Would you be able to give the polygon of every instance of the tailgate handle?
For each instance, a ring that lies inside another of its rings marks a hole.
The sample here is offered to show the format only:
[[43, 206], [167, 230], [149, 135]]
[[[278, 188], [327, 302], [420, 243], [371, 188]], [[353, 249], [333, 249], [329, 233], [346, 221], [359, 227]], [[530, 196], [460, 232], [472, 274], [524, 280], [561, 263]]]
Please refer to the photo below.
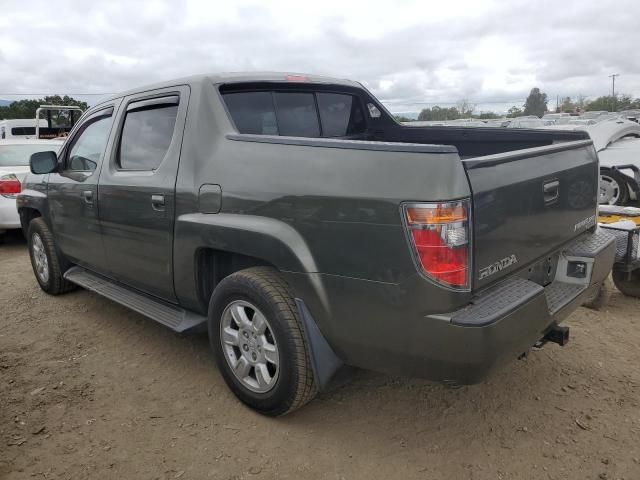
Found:
[[554, 180], [552, 181], [548, 181], [543, 184], [543, 190], [544, 200], [546, 204], [553, 203], [558, 199], [559, 195], [559, 184], [560, 184], [558, 180]]

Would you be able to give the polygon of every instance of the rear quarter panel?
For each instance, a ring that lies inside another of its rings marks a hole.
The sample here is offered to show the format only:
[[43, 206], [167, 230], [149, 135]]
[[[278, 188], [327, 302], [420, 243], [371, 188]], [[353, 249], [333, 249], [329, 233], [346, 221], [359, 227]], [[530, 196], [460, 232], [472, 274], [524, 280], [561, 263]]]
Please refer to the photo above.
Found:
[[[251, 255], [259, 251], [269, 256], [265, 260], [288, 272], [348, 277], [362, 281], [398, 285], [414, 279], [417, 273], [401, 222], [399, 207], [402, 201], [434, 201], [468, 197], [470, 192], [463, 167], [454, 148], [422, 145], [415, 151], [405, 145], [378, 150], [361, 148], [368, 142], [315, 141], [310, 144], [265, 143], [235, 133], [215, 88], [193, 88], [185, 132], [177, 185], [175, 255], [176, 291], [180, 301], [193, 305], [195, 292], [194, 257], [197, 249], [209, 246]], [[220, 184], [222, 193], [220, 214], [208, 214], [215, 220], [194, 228], [192, 215], [199, 212], [197, 192], [202, 184]], [[272, 246], [265, 251], [266, 241], [259, 247], [247, 240], [246, 229], [238, 228], [238, 217], [266, 219], [274, 233]], [[294, 231], [295, 235], [282, 235], [280, 232]]]

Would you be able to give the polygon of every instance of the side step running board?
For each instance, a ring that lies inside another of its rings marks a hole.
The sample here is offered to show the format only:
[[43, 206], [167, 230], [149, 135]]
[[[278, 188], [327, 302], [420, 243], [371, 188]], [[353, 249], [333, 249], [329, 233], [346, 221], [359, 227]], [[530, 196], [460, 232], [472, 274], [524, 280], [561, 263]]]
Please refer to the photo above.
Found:
[[81, 267], [76, 266], [69, 269], [64, 275], [65, 279], [86, 289], [92, 291], [150, 318], [168, 327], [177, 332], [182, 332], [206, 322], [207, 317], [188, 311], [176, 306], [152, 298], [146, 295], [132, 291], [112, 281], [91, 272]]

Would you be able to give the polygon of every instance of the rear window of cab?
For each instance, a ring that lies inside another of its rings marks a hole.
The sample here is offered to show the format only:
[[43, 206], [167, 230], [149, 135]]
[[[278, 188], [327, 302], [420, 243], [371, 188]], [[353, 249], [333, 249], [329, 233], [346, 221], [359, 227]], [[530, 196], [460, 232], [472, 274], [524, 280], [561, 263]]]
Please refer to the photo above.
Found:
[[342, 93], [291, 91], [240, 91], [223, 93], [223, 97], [228, 110], [239, 133], [304, 137], [348, 137], [364, 133], [366, 129], [365, 115], [359, 98], [353, 95]]

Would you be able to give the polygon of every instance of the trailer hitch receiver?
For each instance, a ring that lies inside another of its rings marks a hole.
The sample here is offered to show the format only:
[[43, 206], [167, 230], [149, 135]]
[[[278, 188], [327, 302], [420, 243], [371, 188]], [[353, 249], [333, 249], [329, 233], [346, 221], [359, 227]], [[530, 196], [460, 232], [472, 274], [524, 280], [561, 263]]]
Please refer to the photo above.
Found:
[[566, 345], [569, 341], [569, 327], [555, 325], [544, 335], [543, 341], [546, 341], [556, 343], [561, 346]]

